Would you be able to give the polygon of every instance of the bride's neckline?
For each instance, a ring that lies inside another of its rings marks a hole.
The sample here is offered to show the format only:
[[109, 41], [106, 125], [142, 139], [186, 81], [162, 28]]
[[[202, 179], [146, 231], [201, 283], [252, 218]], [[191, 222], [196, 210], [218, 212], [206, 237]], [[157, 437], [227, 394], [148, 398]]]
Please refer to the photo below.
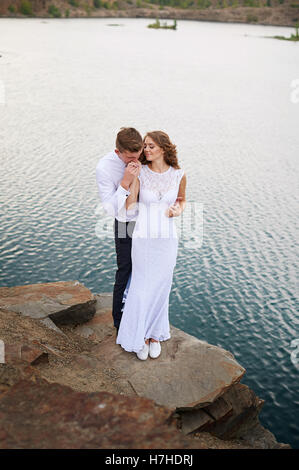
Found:
[[168, 172], [169, 172], [172, 167], [170, 165], [169, 167], [166, 171], [162, 172], [158, 172], [154, 171], [151, 169], [150, 169], [148, 165], [146, 165], [149, 171], [153, 172], [152, 173], [158, 174], [162, 175], [160, 174], [164, 174]]

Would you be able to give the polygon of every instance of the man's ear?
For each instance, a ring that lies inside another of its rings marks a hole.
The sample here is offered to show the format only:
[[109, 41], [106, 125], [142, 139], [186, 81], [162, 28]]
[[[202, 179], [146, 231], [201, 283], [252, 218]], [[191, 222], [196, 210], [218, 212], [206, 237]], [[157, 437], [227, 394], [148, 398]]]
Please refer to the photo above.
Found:
[[120, 152], [116, 147], [115, 152], [118, 156], [120, 153]]

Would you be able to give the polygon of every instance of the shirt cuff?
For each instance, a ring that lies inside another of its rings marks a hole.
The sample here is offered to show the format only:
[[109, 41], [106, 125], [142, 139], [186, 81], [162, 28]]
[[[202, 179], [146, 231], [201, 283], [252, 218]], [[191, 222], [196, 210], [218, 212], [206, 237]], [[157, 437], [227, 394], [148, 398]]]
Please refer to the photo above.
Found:
[[126, 196], [127, 197], [131, 194], [129, 189], [127, 190], [124, 188], [123, 188], [121, 184], [120, 184], [117, 190], [117, 192]]

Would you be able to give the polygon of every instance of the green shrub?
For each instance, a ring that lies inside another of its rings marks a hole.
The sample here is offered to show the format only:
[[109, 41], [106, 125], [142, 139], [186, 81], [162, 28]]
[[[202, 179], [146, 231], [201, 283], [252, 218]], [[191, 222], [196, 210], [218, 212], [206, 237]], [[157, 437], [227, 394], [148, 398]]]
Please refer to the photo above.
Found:
[[78, 7], [79, 5], [79, 1], [77, 0], [69, 0], [69, 4], [74, 7]]
[[210, 0], [198, 0], [198, 6], [201, 10], [202, 7], [202, 9], [206, 9], [209, 8], [209, 7], [211, 4]]
[[217, 7], [223, 8], [227, 8], [228, 6], [226, 0], [218, 0], [218, 3]]
[[9, 5], [8, 9], [10, 12], [11, 13], [16, 13], [16, 9], [15, 6], [11, 5]]
[[84, 9], [88, 17], [89, 15], [90, 17], [91, 10], [91, 6], [90, 8], [89, 4], [85, 3], [87, 4], [84, 4]]
[[248, 14], [246, 18], [246, 21], [249, 23], [257, 22], [258, 20], [257, 16], [250, 14]]
[[292, 8], [299, 8], [299, 4], [296, 4], [294, 3], [290, 5]]
[[93, 0], [93, 4], [96, 9], [101, 8], [102, 4], [102, 1], [100, 0]]
[[48, 8], [48, 13], [53, 17], [57, 18], [61, 17], [61, 13], [59, 9], [60, 8], [58, 8], [54, 5], [50, 5]]
[[253, 7], [259, 7], [259, 1], [257, 0], [244, 0], [244, 6]]
[[68, 9], [66, 9], [65, 12], [65, 17], [68, 18], [70, 14], [70, 10]]
[[209, 0], [198, 0], [197, 4], [199, 9], [204, 9], [208, 8], [211, 4]]
[[157, 17], [155, 23], [150, 24], [147, 26], [148, 28], [159, 29], [167, 29], [176, 30], [177, 28], [177, 22], [175, 18], [173, 25], [168, 25], [167, 22], [165, 22], [161, 23]]
[[21, 3], [19, 10], [23, 15], [29, 16], [33, 14], [32, 6], [31, 2], [27, 0], [23, 0]]

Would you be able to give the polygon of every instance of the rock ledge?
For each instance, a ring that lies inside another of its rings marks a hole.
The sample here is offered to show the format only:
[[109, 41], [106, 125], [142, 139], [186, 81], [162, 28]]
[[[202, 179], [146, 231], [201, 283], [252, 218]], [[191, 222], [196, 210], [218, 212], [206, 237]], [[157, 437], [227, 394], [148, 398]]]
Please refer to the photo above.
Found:
[[5, 346], [5, 363], [0, 365], [0, 448], [99, 448], [291, 448], [288, 444], [277, 443], [274, 435], [259, 423], [258, 415], [264, 403], [245, 385], [240, 383], [245, 371], [230, 352], [202, 341], [171, 326], [171, 339], [162, 343], [162, 355], [156, 360], [139, 361], [134, 353], [128, 353], [116, 344], [111, 312], [112, 295], [108, 293], [94, 295], [78, 281], [0, 288], [0, 336]]

